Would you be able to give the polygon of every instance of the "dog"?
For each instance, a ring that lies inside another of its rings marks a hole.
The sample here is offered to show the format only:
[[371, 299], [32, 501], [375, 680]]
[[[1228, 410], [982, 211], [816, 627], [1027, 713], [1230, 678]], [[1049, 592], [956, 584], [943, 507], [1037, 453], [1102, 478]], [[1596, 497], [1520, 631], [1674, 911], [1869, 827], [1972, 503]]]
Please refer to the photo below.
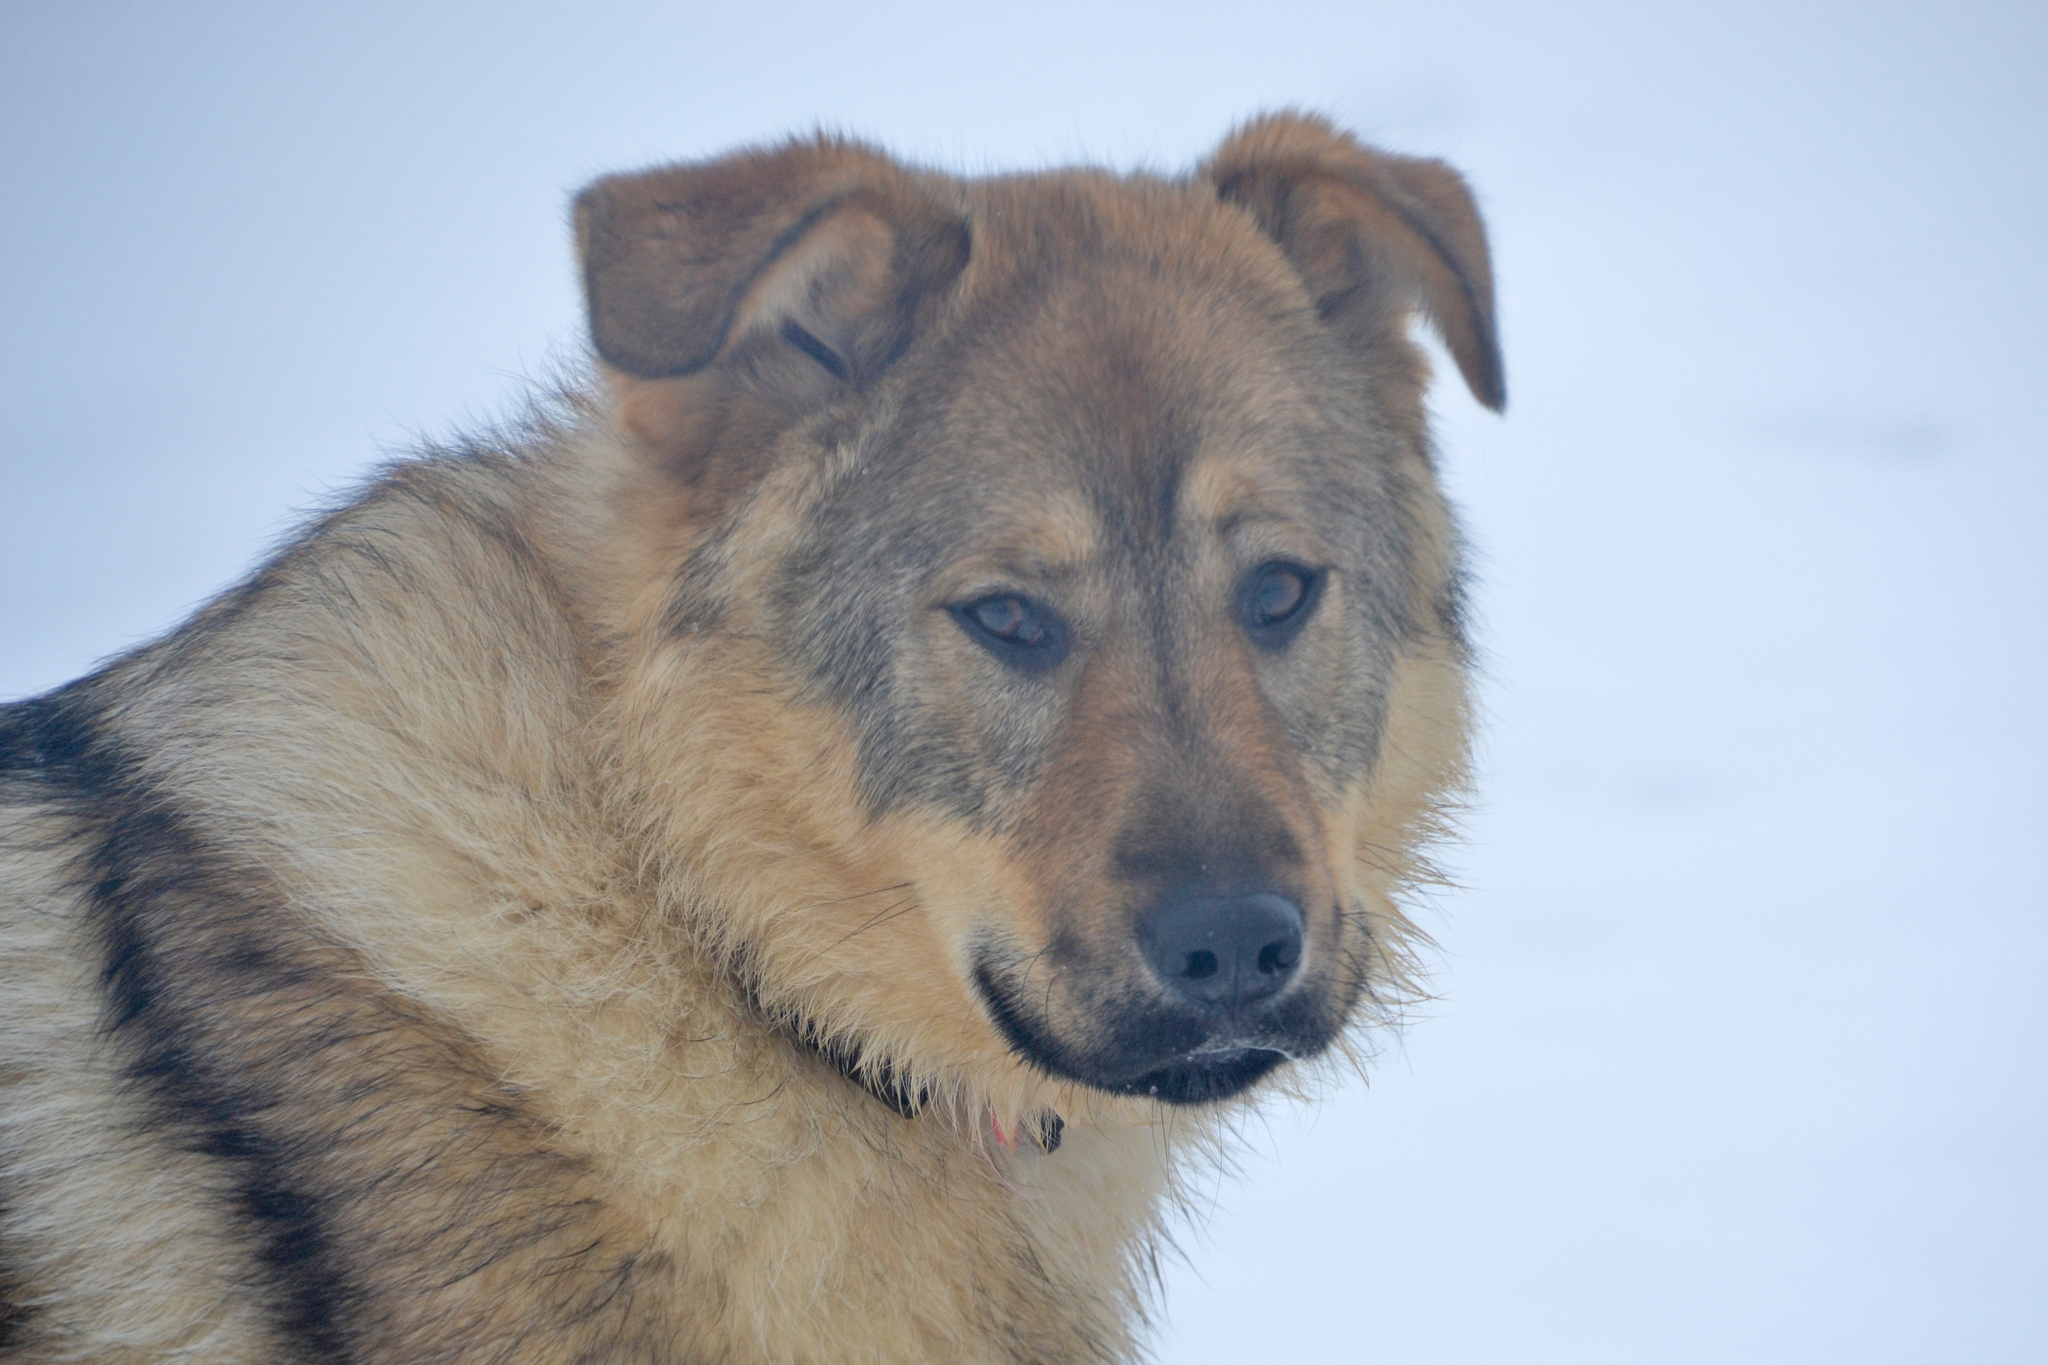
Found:
[[508, 428], [399, 460], [174, 632], [0, 717], [0, 1356], [15, 1362], [1114, 1362], [1142, 1351], [1164, 1211], [1250, 1103], [1341, 1064], [1411, 997], [1415, 932], [1401, 910], [1464, 787], [1469, 715], [1458, 531], [1435, 475], [1413, 319], [1432, 324], [1479, 402], [1504, 405], [1488, 244], [1471, 193], [1448, 166], [1373, 150], [1319, 118], [1286, 112], [1247, 123], [1183, 178], [1073, 171], [956, 180], [828, 135], [595, 182], [574, 203], [593, 370]]

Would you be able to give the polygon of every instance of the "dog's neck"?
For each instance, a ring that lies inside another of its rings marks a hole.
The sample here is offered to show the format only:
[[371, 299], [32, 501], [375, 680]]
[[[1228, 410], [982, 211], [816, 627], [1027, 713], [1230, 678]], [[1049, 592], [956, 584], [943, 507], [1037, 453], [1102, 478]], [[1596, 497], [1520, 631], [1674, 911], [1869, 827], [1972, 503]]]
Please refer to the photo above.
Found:
[[[890, 1059], [883, 1055], [870, 1063], [859, 1040], [827, 1031], [816, 1019], [789, 1008], [768, 1005], [751, 974], [742, 969], [734, 973], [738, 990], [754, 1011], [799, 1050], [821, 1060], [849, 1082], [903, 1118], [916, 1121], [931, 1103], [930, 1090], [903, 1079]], [[1007, 1145], [1019, 1137], [1028, 1137], [1049, 1155], [1061, 1145], [1065, 1122], [1057, 1112], [1047, 1109], [1033, 1121], [1026, 1120], [1019, 1133], [1008, 1133], [996, 1119], [994, 1131], [999, 1141]]]

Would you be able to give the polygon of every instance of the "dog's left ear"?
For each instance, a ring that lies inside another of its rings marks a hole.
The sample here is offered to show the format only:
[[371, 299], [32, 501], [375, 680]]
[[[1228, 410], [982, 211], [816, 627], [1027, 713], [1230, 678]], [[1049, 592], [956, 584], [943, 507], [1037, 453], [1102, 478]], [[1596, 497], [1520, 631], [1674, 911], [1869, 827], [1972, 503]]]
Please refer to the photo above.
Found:
[[1324, 320], [1358, 346], [1374, 346], [1417, 305], [1440, 333], [1476, 399], [1497, 412], [1505, 405], [1505, 382], [1496, 329], [1492, 272], [1485, 233], [1474, 199], [1459, 173], [1439, 161], [1396, 156], [1365, 146], [1319, 117], [1285, 112], [1255, 120], [1229, 136], [1201, 170], [1222, 199], [1243, 208], [1282, 249], [1306, 283]]

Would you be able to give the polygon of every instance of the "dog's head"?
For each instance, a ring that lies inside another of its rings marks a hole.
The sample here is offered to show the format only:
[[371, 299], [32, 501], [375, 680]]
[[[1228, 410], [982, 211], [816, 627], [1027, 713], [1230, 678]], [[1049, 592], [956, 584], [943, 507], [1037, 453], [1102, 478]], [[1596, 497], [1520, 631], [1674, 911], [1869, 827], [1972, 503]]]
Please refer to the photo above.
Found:
[[619, 425], [647, 471], [620, 513], [647, 545], [615, 632], [625, 643], [615, 715], [639, 827], [667, 857], [676, 904], [774, 1009], [920, 1083], [1017, 1096], [1044, 1080], [1186, 1104], [1236, 1095], [1286, 1060], [1322, 1052], [1394, 973], [1404, 924], [1393, 901], [1442, 796], [1460, 780], [1466, 722], [1454, 526], [1434, 480], [1422, 405], [1427, 363], [1407, 335], [1417, 310], [1437, 328], [1482, 403], [1503, 402], [1486, 244], [1469, 192], [1447, 166], [1374, 152], [1312, 118], [1279, 115], [1240, 129], [1194, 176], [1176, 181], [1072, 172], [965, 182], [906, 170], [862, 147], [823, 139], [596, 183], [577, 203], [593, 338], [615, 392]]

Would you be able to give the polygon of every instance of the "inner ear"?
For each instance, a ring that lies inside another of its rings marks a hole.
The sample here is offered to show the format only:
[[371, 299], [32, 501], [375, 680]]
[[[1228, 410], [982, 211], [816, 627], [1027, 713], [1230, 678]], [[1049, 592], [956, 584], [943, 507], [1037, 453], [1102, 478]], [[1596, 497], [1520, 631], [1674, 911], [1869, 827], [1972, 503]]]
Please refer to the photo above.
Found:
[[1505, 404], [1505, 382], [1497, 334], [1490, 253], [1478, 208], [1462, 177], [1442, 162], [1394, 155], [1364, 145], [1320, 118], [1285, 112], [1255, 120], [1229, 136], [1204, 168], [1221, 198], [1243, 209], [1293, 262], [1325, 322], [1363, 350], [1404, 331], [1410, 307], [1418, 307], [1443, 338], [1476, 399], [1497, 411]]
[[728, 334], [729, 362], [736, 377], [759, 398], [791, 416], [811, 410], [847, 389], [868, 384], [908, 341], [908, 317], [893, 303], [906, 284], [898, 272], [896, 230], [862, 205], [846, 205], [816, 221], [765, 269], [739, 302]]

